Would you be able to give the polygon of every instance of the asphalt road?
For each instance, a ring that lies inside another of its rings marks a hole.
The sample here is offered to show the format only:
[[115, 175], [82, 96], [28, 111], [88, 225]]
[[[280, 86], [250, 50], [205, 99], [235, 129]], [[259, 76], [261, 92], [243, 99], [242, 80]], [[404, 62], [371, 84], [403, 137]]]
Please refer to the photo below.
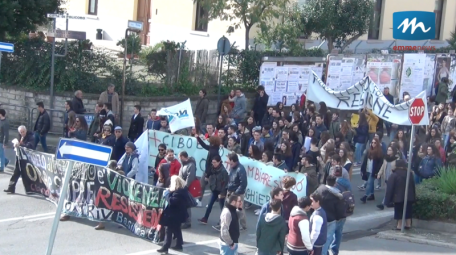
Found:
[[[56, 206], [37, 195], [25, 195], [23, 185], [19, 182], [14, 196], [1, 192], [0, 197], [1, 210], [0, 223], [0, 255], [6, 255], [45, 254]], [[60, 223], [54, 247], [54, 254], [86, 254], [135, 255], [156, 254], [154, 251], [160, 247], [134, 236], [128, 231], [113, 224], [106, 224], [106, 229], [99, 231], [93, 229], [98, 223], [83, 219], [74, 218], [70, 221]], [[214, 205], [208, 225], [202, 225], [196, 220], [204, 215], [208, 194], [205, 199], [203, 201], [204, 207], [192, 209], [192, 228], [183, 230], [184, 242], [184, 252], [171, 252], [171, 254], [219, 254], [217, 243], [219, 233], [211, 228], [211, 225], [216, 223], [220, 214], [220, 209]], [[357, 191], [356, 187], [362, 184], [359, 171], [354, 170], [352, 185], [355, 189], [354, 193], [357, 200], [354, 215], [348, 218], [344, 231], [348, 236], [352, 233], [367, 231], [391, 220], [393, 213], [391, 209], [381, 211], [376, 208], [376, 204], [382, 201], [384, 193], [384, 189], [376, 191], [376, 201], [365, 204], [358, 202], [364, 192]], [[257, 219], [253, 208], [247, 211], [248, 230], [241, 232], [240, 254], [255, 254], [255, 227]], [[13, 170], [14, 152], [10, 147], [5, 153], [11, 162], [5, 172], [0, 175], [0, 188], [6, 188]], [[356, 254], [349, 252], [354, 248], [344, 243], [341, 254]], [[372, 248], [365, 247], [369, 252]]]

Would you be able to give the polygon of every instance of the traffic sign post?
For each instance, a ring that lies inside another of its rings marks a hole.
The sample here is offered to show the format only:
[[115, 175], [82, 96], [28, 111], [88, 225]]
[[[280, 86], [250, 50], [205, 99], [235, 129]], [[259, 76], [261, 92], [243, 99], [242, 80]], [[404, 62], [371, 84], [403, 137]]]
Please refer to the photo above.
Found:
[[110, 147], [72, 139], [62, 138], [57, 146], [56, 157], [57, 160], [65, 160], [69, 161], [65, 173], [65, 177], [61, 192], [52, 227], [49, 241], [46, 253], [46, 255], [51, 255], [59, 223], [59, 220], [68, 191], [68, 187], [72, 174], [73, 167], [75, 162], [85, 163], [105, 167], [108, 165], [112, 152], [112, 148]]
[[415, 98], [411, 105], [409, 107], [409, 119], [412, 125], [411, 130], [409, 150], [408, 161], [407, 173], [405, 191], [403, 210], [401, 229], [401, 232], [404, 233], [405, 229], [406, 215], [406, 211], [408, 199], [408, 195], [409, 181], [411, 170], [412, 155], [413, 147], [413, 142], [415, 134], [415, 126], [420, 124], [425, 115], [428, 114], [426, 110], [425, 104], [422, 98]]
[[218, 104], [220, 108], [220, 100], [221, 94], [220, 96], [221, 90], [222, 71], [223, 63], [223, 57], [229, 53], [231, 49], [231, 45], [229, 39], [224, 36], [222, 36], [218, 41], [217, 45], [217, 49], [219, 53], [220, 59], [220, 67], [218, 81]]
[[13, 53], [14, 51], [14, 44], [10, 43], [0, 42], [0, 71], [1, 69], [1, 64], [2, 56], [2, 52]]

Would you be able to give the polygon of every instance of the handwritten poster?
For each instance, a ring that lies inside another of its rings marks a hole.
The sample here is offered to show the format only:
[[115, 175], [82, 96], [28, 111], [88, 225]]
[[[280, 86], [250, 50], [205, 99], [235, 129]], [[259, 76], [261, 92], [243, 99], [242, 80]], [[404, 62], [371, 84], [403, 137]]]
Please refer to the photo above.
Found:
[[[306, 178], [302, 173], [285, 172], [272, 166], [267, 166], [262, 162], [246, 157], [239, 155], [239, 161], [244, 166], [247, 173], [247, 178], [248, 182], [245, 197], [246, 201], [260, 206], [268, 202], [270, 198], [269, 194], [272, 189], [279, 186], [283, 177], [288, 176], [292, 176], [296, 178], [297, 184], [291, 189], [299, 198], [306, 195]], [[208, 152], [199, 145], [195, 137], [175, 135], [159, 131], [149, 130], [149, 165], [154, 165], [156, 156], [158, 153], [158, 145], [163, 142], [169, 148], [173, 149], [177, 156], [181, 151], [185, 151], [195, 159], [197, 166], [197, 176], [201, 177], [205, 170], [205, 163]], [[222, 147], [219, 152], [223, 162], [227, 162], [227, 155], [231, 152]], [[229, 165], [224, 163], [226, 170], [229, 171]]]
[[353, 85], [364, 77], [365, 73], [365, 55], [358, 55], [346, 56], [340, 55], [338, 56], [331, 56], [329, 57], [327, 74], [326, 81], [327, 86], [333, 89], [339, 90], [343, 90]]

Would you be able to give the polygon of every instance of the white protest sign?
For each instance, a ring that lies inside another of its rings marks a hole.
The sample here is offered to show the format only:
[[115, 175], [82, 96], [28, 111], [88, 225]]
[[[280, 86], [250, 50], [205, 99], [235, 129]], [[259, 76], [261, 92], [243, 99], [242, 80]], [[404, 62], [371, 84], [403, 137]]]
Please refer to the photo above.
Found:
[[[313, 75], [313, 80], [310, 81], [309, 88], [307, 92], [307, 99], [317, 103], [324, 101], [328, 107], [343, 110], [357, 110], [361, 109], [365, 106], [372, 110], [375, 115], [384, 120], [394, 124], [411, 126], [411, 124], [408, 117], [410, 104], [414, 101], [412, 99], [401, 104], [393, 105], [384, 97], [383, 93], [377, 85], [368, 77], [363, 78], [363, 79], [345, 90], [335, 91], [326, 86], [314, 72]], [[429, 117], [427, 113], [418, 125], [429, 125]], [[423, 91], [416, 96], [416, 98], [422, 98], [423, 102], [427, 102], [426, 91]], [[425, 103], [425, 113], [429, 112]]]
[[[239, 156], [240, 162], [245, 168], [248, 181], [245, 197], [246, 201], [260, 206], [269, 201], [270, 197], [269, 194], [272, 189], [281, 185], [281, 179], [286, 176], [292, 176], [296, 179], [297, 183], [292, 190], [299, 198], [306, 195], [306, 177], [300, 173], [286, 173], [282, 170], [276, 168], [272, 166], [267, 166], [263, 163], [244, 156]], [[199, 145], [195, 137], [176, 135], [158, 131], [149, 130], [149, 166], [155, 165], [155, 160], [158, 153], [158, 146], [163, 143], [169, 148], [173, 149], [177, 156], [182, 151], [186, 151], [189, 155], [195, 159], [197, 166], [197, 176], [201, 177], [205, 170], [206, 161], [208, 152]], [[227, 161], [227, 155], [231, 152], [225, 148], [221, 148], [219, 152], [223, 162]], [[229, 166], [224, 163], [225, 168], [229, 171]]]
[[176, 105], [160, 109], [157, 113], [157, 115], [162, 116], [168, 116], [170, 131], [174, 133], [175, 131], [189, 127], [193, 127], [195, 126], [193, 114], [190, 99], [183, 102]]

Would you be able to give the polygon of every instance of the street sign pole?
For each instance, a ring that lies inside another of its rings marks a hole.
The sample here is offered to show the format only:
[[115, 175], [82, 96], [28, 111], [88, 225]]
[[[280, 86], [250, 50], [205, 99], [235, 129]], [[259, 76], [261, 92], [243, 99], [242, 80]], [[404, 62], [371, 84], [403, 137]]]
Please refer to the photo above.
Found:
[[[14, 52], [14, 44], [8, 43], [0, 42], [0, 72], [1, 70], [1, 64], [3, 52], [12, 53]], [[0, 75], [1, 77], [1, 72]]]
[[408, 160], [407, 175], [406, 180], [405, 193], [404, 202], [402, 220], [401, 231], [403, 234], [405, 230], [406, 212], [407, 205], [408, 199], [408, 195], [409, 181], [411, 170], [412, 155], [413, 145], [413, 141], [415, 134], [415, 125], [412, 124], [411, 131], [410, 142]]
[[78, 162], [83, 163], [105, 167], [108, 165], [112, 152], [112, 148], [107, 146], [95, 144], [83, 141], [65, 138], [61, 138], [57, 147], [56, 156], [55, 154], [56, 160], [64, 160], [69, 161], [65, 173], [65, 177], [59, 198], [58, 204], [55, 215], [51, 231], [48, 245], [46, 255], [51, 255], [53, 249], [54, 243], [58, 228], [60, 217], [67, 194], [69, 185], [73, 170], [74, 162]]
[[217, 49], [219, 53], [220, 59], [220, 67], [218, 81], [218, 107], [222, 107], [220, 106], [221, 104], [220, 100], [221, 96], [222, 77], [223, 57], [228, 54], [229, 54], [231, 48], [231, 44], [228, 39], [224, 36], [222, 36], [218, 41], [217, 45]]
[[67, 194], [69, 182], [72, 175], [73, 165], [74, 167], [74, 162], [70, 160], [66, 169], [64, 182], [62, 188], [61, 194], [60, 195], [59, 200], [52, 227], [51, 231], [48, 245], [46, 253], [46, 255], [51, 255], [52, 253], [54, 243], [59, 223], [59, 220]]
[[[133, 21], [129, 20], [128, 23], [128, 27], [125, 31], [125, 37], [124, 52], [123, 69], [122, 90], [121, 100], [120, 121], [120, 126], [122, 126], [123, 118], [123, 113], [125, 97], [126, 76], [126, 66], [127, 58], [128, 38], [128, 33], [129, 31], [136, 32], [141, 32], [143, 29], [143, 23], [139, 21]], [[131, 55], [134, 57], [134, 54]]]

